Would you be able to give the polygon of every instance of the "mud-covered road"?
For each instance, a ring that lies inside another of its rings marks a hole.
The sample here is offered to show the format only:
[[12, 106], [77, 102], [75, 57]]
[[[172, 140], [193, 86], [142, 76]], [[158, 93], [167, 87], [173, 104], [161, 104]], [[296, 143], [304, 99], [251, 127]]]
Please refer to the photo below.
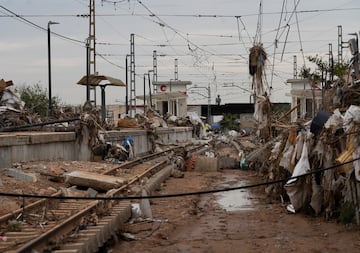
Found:
[[[230, 198], [218, 194], [198, 195], [193, 196], [151, 200], [151, 206], [154, 222], [144, 221], [126, 225], [125, 231], [127, 236], [118, 240], [109, 250], [114, 253], [135, 252], [193, 252], [197, 253], [254, 252], [354, 252], [360, 252], [360, 229], [354, 224], [346, 227], [335, 220], [327, 221], [322, 217], [314, 217], [299, 213], [295, 214], [288, 213], [285, 206], [279, 201], [267, 198], [262, 188], [247, 190], [240, 190], [229, 192]], [[186, 172], [184, 178], [169, 178], [164, 184], [159, 194], [188, 192], [254, 183], [261, 182], [261, 178], [255, 175], [254, 171], [234, 170], [226, 170], [219, 172], [209, 172], [205, 173], [191, 172]]]

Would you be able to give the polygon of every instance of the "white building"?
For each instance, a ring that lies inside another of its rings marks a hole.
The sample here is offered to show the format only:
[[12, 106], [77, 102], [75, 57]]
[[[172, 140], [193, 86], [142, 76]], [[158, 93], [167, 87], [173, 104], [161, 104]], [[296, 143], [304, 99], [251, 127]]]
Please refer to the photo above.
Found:
[[[169, 113], [172, 115], [183, 117], [187, 115], [187, 95], [186, 91], [187, 89], [187, 85], [191, 85], [193, 83], [190, 81], [169, 80], [171, 81], [153, 82], [156, 87], [157, 92], [152, 97], [152, 103], [158, 111], [162, 114]], [[150, 99], [148, 95], [146, 99]]]
[[307, 79], [288, 79], [287, 81], [291, 86], [290, 94], [286, 94], [291, 97], [291, 108], [294, 109], [291, 113], [291, 122], [295, 122], [299, 119], [303, 119], [305, 120], [313, 118], [317, 112], [321, 109], [322, 101], [322, 91], [318, 84], [311, 81]]

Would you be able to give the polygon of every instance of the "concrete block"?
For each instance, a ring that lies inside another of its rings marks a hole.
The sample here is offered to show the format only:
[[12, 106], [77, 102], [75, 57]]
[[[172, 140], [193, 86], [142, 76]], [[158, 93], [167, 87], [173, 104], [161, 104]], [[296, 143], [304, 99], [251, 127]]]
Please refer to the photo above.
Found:
[[219, 156], [218, 159], [219, 169], [232, 169], [239, 168], [239, 163], [235, 158], [231, 157], [223, 156]]
[[29, 173], [26, 173], [18, 169], [12, 169], [10, 168], [5, 170], [5, 175], [12, 177], [16, 179], [28, 182], [35, 182], [37, 181], [37, 177], [33, 174]]
[[218, 162], [217, 158], [211, 157], [201, 156], [197, 156], [196, 160], [195, 161], [195, 166], [194, 170], [198, 172], [214, 172], [218, 170]]

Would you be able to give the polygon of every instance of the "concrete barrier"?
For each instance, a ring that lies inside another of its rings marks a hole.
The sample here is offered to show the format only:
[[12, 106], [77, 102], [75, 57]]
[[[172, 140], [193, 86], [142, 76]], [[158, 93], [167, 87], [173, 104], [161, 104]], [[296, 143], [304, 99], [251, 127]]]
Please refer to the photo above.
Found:
[[[126, 137], [131, 136], [134, 140], [134, 152], [135, 156], [145, 154], [152, 150], [152, 143], [149, 137], [153, 134], [151, 132], [144, 130], [123, 129], [119, 131], [107, 131], [101, 132], [104, 136], [105, 140], [114, 144], [121, 144]], [[166, 144], [173, 144], [188, 141], [192, 139], [192, 127], [173, 127], [171, 128], [160, 128], [155, 130], [154, 134], [158, 136], [159, 139], [156, 141]]]
[[[25, 132], [16, 132], [0, 133], [0, 168], [10, 167], [13, 163], [33, 161], [56, 160], [91, 160], [92, 155], [86, 141], [80, 143], [77, 141], [75, 132]], [[121, 144], [126, 136], [131, 136], [134, 140], [134, 147], [135, 155], [145, 154], [151, 151], [151, 147], [152, 143], [149, 138], [151, 134], [145, 130], [135, 129], [122, 129], [119, 131], [107, 131], [103, 132], [106, 141], [110, 141], [114, 144], [117, 143]], [[192, 127], [174, 127], [172, 128], [157, 129], [154, 133], [158, 136], [160, 143], [169, 144], [183, 142], [191, 140], [192, 136]]]
[[13, 163], [20, 162], [44, 160], [53, 160], [57, 159], [62, 160], [76, 160], [77, 156], [75, 141], [75, 133], [71, 132], [65, 132], [61, 133], [55, 132], [17, 132], [13, 133], [0, 134], [0, 168], [11, 166]]

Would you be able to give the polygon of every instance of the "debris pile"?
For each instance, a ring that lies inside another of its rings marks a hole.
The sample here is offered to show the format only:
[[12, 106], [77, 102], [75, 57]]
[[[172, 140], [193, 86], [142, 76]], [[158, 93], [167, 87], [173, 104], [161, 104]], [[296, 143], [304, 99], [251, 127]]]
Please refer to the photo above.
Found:
[[148, 129], [153, 130], [159, 127], [166, 128], [168, 128], [168, 126], [166, 122], [161, 115], [154, 110], [153, 109], [149, 109], [143, 114], [141, 114], [139, 113], [135, 115], [135, 119], [136, 119], [138, 124], [144, 129]]
[[18, 126], [28, 124], [38, 123], [40, 119], [38, 115], [34, 114], [24, 108], [25, 103], [12, 91], [8, 87], [13, 85], [13, 81], [4, 81], [2, 78], [0, 81], [0, 126], [1, 128], [13, 126]]
[[254, 118], [257, 124], [257, 135], [263, 139], [268, 141], [271, 136], [271, 118], [270, 120], [271, 112], [271, 105], [267, 89], [265, 89], [265, 66], [267, 55], [261, 43], [253, 46], [250, 50], [249, 61], [249, 72], [252, 77], [252, 87], [254, 94]]
[[[333, 113], [319, 112], [313, 120], [302, 125], [298, 124], [294, 125], [288, 130], [284, 130], [278, 137], [267, 143], [260, 148], [248, 154], [247, 159], [249, 166], [270, 181], [305, 175], [304, 177], [293, 178], [280, 184], [271, 184], [265, 188], [269, 195], [276, 196], [289, 201], [288, 210], [292, 212], [307, 212], [316, 215], [325, 214], [326, 218], [338, 217], [341, 213], [341, 207], [350, 204], [354, 210], [359, 210], [359, 203], [360, 159], [360, 139], [358, 135], [360, 128], [360, 106], [352, 105], [342, 114], [338, 108]], [[358, 224], [359, 222], [359, 212], [355, 212]]]

